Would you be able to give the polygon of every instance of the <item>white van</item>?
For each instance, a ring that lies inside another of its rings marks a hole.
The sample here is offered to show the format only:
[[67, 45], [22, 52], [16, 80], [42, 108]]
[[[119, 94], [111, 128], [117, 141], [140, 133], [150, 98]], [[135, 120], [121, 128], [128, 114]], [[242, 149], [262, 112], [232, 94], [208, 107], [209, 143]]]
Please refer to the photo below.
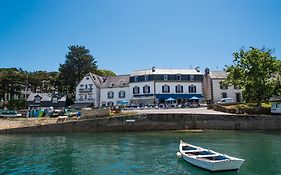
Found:
[[233, 98], [223, 98], [220, 100], [221, 101], [217, 103], [222, 104], [234, 103], [235, 102]]

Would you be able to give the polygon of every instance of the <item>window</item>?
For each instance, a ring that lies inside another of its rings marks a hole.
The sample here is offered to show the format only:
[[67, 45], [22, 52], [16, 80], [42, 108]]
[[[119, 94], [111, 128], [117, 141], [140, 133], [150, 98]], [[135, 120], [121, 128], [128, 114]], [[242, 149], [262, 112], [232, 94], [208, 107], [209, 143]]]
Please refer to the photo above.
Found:
[[102, 103], [103, 108], [104, 107], [106, 106], [106, 102], [104, 100]]
[[176, 75], [176, 80], [180, 81], [181, 79], [181, 75]]
[[122, 80], [120, 83], [121, 88], [122, 87], [126, 85], [125, 84]]
[[137, 82], [138, 81], [138, 77], [136, 75], [134, 78], [134, 82]]
[[239, 90], [240, 88], [240, 86], [236, 85], [234, 85], [234, 89]]
[[191, 85], [187, 88], [189, 89], [189, 93], [196, 93], [196, 86], [192, 85]]
[[175, 87], [176, 93], [183, 93], [183, 86], [179, 85], [178, 85]]
[[107, 103], [108, 108], [109, 107], [113, 107], [114, 106], [114, 102], [110, 101]]
[[89, 84], [89, 88], [92, 89], [93, 85], [94, 84]]
[[148, 81], [148, 77], [149, 79], [148, 75], [145, 75], [144, 78], [145, 81]]
[[194, 75], [190, 75], [190, 81], [194, 81]]
[[220, 84], [220, 89], [224, 90], [228, 89], [227, 85], [226, 87], [221, 81]]
[[114, 98], [114, 92], [113, 91], [109, 91], [108, 94], [108, 99], [110, 99]]
[[83, 101], [83, 97], [82, 94], [79, 94], [79, 101]]
[[168, 80], [168, 75], [164, 75], [164, 80]]
[[236, 93], [236, 102], [241, 102], [241, 94], [240, 93]]
[[114, 83], [109, 83], [108, 87], [111, 88], [114, 86]]
[[52, 103], [58, 103], [58, 97], [53, 97], [52, 99]]
[[140, 92], [140, 88], [137, 86], [136, 85], [133, 89], [133, 94], [139, 94]]
[[87, 89], [87, 87], [89, 86], [85, 85], [85, 89]]
[[35, 100], [34, 98], [35, 103], [40, 103], [41, 99], [41, 97], [39, 96], [35, 96]]
[[86, 80], [89, 80], [89, 77], [87, 75]]
[[84, 95], [86, 101], [87, 98], [87, 94]]
[[93, 100], [93, 94], [89, 94], [89, 100]]
[[150, 86], [146, 85], [143, 87], [143, 93], [150, 93]]
[[125, 98], [125, 91], [120, 91], [119, 94], [119, 98]]
[[166, 83], [163, 87], [162, 85], [162, 93], [169, 93], [170, 91], [170, 85], [169, 87]]
[[222, 98], [227, 98], [227, 93], [226, 92], [222, 92]]

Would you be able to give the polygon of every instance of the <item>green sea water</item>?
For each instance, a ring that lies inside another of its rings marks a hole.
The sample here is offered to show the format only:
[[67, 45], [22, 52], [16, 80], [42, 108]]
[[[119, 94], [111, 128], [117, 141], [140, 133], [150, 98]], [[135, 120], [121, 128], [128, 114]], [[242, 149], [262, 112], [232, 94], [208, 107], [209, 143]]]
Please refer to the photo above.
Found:
[[[260, 174], [269, 175], [281, 174], [281, 132], [243, 131], [220, 131], [188, 132], [167, 132], [115, 133], [67, 133], [0, 135], [0, 175], [10, 174], [14, 175], [31, 174], [42, 174], [46, 175], [50, 174], [81, 175], [87, 174], [92, 175], [107, 175], [120, 174], [125, 175], [129, 174], [166, 175], [172, 174], [177, 175], [187, 174], [194, 175], [216, 174], [221, 175], [256, 175]], [[246, 160], [239, 171], [227, 172], [211, 173], [193, 166], [181, 159], [177, 158], [176, 154], [180, 139], [196, 145], [215, 150], [215, 151], [241, 158]]]

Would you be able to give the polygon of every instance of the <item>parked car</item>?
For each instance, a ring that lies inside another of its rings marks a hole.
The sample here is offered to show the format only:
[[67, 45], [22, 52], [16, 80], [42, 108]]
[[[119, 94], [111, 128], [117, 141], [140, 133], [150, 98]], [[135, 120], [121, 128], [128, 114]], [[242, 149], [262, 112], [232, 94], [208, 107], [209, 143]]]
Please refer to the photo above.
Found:
[[223, 98], [220, 100], [221, 101], [217, 103], [219, 104], [224, 104], [235, 103], [234, 99], [232, 98]]
[[69, 109], [65, 109], [65, 115], [67, 115], [69, 117], [78, 116], [78, 113], [79, 111], [75, 109], [71, 108]]
[[13, 118], [22, 116], [22, 115], [17, 113], [17, 111], [11, 110], [1, 110], [0, 113], [0, 117], [5, 117], [9, 118], [12, 117]]

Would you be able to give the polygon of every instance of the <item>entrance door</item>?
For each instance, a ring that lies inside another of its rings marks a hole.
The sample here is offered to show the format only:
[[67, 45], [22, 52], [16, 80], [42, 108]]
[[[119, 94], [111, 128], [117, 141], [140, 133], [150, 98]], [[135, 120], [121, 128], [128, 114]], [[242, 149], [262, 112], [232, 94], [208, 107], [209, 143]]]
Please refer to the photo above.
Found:
[[240, 93], [236, 93], [236, 102], [241, 102], [241, 94]]

